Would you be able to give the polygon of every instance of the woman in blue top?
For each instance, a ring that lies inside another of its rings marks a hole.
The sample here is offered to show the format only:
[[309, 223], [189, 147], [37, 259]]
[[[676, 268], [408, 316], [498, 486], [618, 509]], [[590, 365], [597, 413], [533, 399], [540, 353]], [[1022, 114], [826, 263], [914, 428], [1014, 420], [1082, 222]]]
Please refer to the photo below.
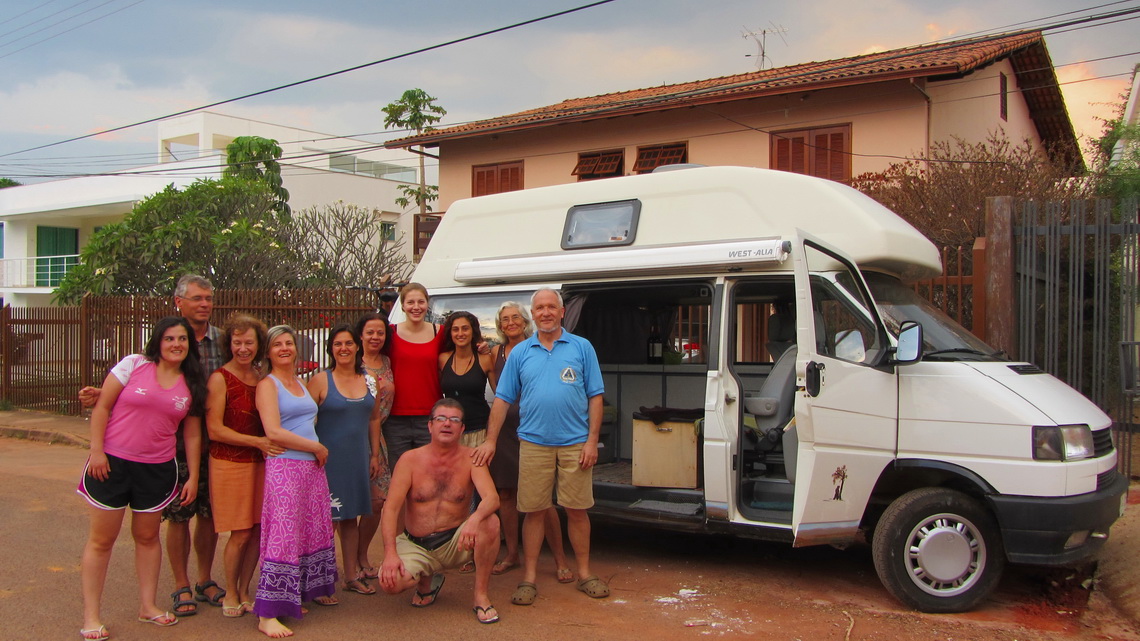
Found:
[[301, 602], [311, 600], [321, 605], [333, 605], [337, 574], [332, 524], [330, 519], [328, 486], [323, 467], [328, 457], [328, 449], [318, 441], [314, 424], [318, 407], [296, 374], [298, 354], [295, 330], [287, 326], [275, 326], [267, 332], [269, 375], [257, 384], [256, 403], [267, 437], [287, 449], [283, 454], [266, 459], [261, 544], [262, 563], [254, 610], [259, 619], [258, 629], [271, 638], [291, 637], [293, 632], [278, 620], [283, 616], [302, 618]]
[[367, 554], [359, 548], [364, 543], [360, 535], [358, 518], [372, 515], [371, 480], [380, 473], [381, 431], [382, 404], [378, 402], [377, 380], [370, 374], [365, 372], [360, 338], [348, 324], [332, 328], [325, 348], [333, 366], [317, 374], [308, 382], [308, 391], [319, 406], [316, 428], [319, 439], [329, 450], [328, 462], [325, 468], [331, 498], [331, 515], [340, 538], [343, 564], [344, 589], [361, 594], [375, 594], [375, 589], [368, 585], [359, 560]]

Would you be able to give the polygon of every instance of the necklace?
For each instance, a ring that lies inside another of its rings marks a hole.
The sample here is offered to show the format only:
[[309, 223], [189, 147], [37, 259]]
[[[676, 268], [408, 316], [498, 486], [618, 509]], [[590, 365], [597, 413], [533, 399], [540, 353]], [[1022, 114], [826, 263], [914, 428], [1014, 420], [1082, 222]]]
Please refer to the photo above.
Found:
[[453, 357], [453, 361], [452, 368], [456, 375], [462, 376], [470, 370], [474, 363], [474, 355], [471, 355], [470, 360], [465, 361], [465, 367], [460, 368], [460, 360], [458, 352], [456, 352]]

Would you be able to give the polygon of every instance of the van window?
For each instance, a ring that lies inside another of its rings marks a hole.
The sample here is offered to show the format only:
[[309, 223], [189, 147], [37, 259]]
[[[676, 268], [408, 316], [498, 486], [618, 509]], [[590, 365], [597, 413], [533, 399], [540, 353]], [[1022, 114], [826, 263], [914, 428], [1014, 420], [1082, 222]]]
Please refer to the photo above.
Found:
[[817, 353], [853, 363], [875, 364], [885, 351], [882, 337], [875, 322], [870, 302], [857, 276], [850, 271], [846, 265], [822, 250], [810, 245], [805, 245], [808, 268], [812, 272], [811, 281], [812, 306], [814, 311]]
[[635, 199], [623, 201], [572, 206], [568, 212], [564, 227], [561, 245], [563, 249], [575, 249], [631, 245], [635, 240], [641, 205], [640, 201]]
[[518, 302], [529, 314], [531, 291], [518, 291], [514, 292], [503, 292], [431, 296], [429, 321], [439, 324], [443, 323], [449, 314], [455, 311], [467, 311], [473, 314], [479, 319], [480, 331], [484, 340], [493, 345], [498, 343], [495, 327], [495, 317], [501, 304], [508, 301]]

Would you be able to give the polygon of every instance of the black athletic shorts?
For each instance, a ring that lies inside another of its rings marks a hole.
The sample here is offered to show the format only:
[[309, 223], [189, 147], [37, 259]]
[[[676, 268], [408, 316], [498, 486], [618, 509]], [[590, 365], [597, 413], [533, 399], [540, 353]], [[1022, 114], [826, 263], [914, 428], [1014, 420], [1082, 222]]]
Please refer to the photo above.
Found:
[[89, 459], [85, 466], [77, 490], [93, 507], [106, 510], [117, 510], [129, 507], [136, 512], [159, 512], [178, 496], [177, 468], [174, 459], [156, 464], [131, 461], [107, 454], [110, 467], [108, 479], [101, 481], [88, 474]]

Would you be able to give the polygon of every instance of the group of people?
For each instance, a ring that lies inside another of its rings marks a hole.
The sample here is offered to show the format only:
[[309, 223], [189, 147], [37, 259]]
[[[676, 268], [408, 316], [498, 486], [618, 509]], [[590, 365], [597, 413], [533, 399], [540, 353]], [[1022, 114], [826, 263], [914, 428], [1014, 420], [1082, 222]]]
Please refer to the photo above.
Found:
[[[367, 313], [354, 325], [338, 325], [327, 333], [328, 366], [305, 381], [298, 376], [298, 334], [288, 326], [269, 327], [245, 313], [231, 316], [221, 329], [210, 325], [214, 290], [207, 279], [189, 274], [179, 281], [173, 298], [181, 316], [159, 320], [142, 355], [127, 356], [111, 370], [101, 388], [83, 388], [79, 400], [92, 407], [91, 452], [77, 491], [90, 503], [91, 532], [83, 553], [84, 639], [100, 641], [111, 638], [99, 612], [111, 553], [127, 507], [131, 509], [142, 623], [168, 627], [197, 612], [199, 602], [220, 607], [225, 617], [257, 616], [259, 630], [274, 639], [293, 635], [282, 619], [303, 617], [302, 603], [336, 606], [336, 587], [359, 594], [398, 593], [414, 588], [413, 607], [430, 607], [442, 590], [445, 569], [475, 572], [474, 615], [481, 624], [500, 620], [487, 592], [491, 575], [505, 573], [519, 564], [519, 512], [526, 515], [522, 525], [523, 574], [511, 603], [529, 606], [537, 597], [537, 561], [544, 538], [552, 548], [559, 583], [576, 581], [562, 548], [562, 532], [553, 498], [564, 508], [577, 564], [578, 589], [594, 598], [609, 596], [608, 586], [589, 569], [590, 524], [585, 510], [593, 505], [591, 471], [596, 462], [603, 390], [597, 358], [588, 342], [561, 329], [563, 302], [557, 290], [540, 289], [530, 301], [536, 333], [522, 303], [504, 302], [495, 319], [499, 343], [489, 350], [473, 314], [455, 311], [440, 328], [430, 321], [428, 292], [413, 282], [399, 292], [405, 320], [390, 326], [385, 313]], [[168, 520], [167, 549], [175, 585], [169, 612], [157, 605], [160, 520]], [[225, 590], [210, 577], [218, 534], [230, 532], [224, 551]], [[384, 544], [383, 562], [374, 567], [367, 552], [379, 528]], [[188, 565], [191, 546], [197, 554], [198, 579], [191, 590]], [[484, 398], [488, 384], [496, 395], [492, 406]], [[334, 530], [342, 548], [338, 572]], [[500, 537], [506, 542], [506, 556], [499, 561]], [[250, 588], [260, 563], [256, 591]], [[198, 521], [191, 538], [190, 518]]]

